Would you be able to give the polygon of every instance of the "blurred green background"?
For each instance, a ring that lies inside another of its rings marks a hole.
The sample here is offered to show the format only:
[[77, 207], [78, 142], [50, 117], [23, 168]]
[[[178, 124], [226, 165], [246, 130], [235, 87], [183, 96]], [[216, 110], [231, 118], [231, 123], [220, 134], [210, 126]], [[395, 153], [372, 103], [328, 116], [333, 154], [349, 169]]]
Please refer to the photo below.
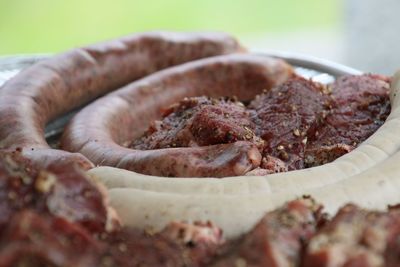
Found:
[[331, 0], [195, 0], [141, 0], [116, 0], [110, 1], [86, 0], [0, 0], [0, 55], [22, 53], [55, 52], [86, 44], [116, 37], [134, 32], [159, 29], [178, 30], [220, 30], [229, 32], [241, 37], [253, 36], [271, 33], [299, 31], [306, 29], [322, 29], [336, 27], [338, 23], [339, 1]]

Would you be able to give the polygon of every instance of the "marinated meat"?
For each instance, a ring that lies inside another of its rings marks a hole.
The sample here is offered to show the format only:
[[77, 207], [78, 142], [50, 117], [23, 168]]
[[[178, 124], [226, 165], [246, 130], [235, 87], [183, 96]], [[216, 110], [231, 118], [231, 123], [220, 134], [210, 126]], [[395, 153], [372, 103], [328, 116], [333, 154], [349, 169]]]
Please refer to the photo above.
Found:
[[155, 149], [171, 147], [185, 147], [202, 146], [231, 143], [238, 141], [248, 141], [253, 143], [260, 147], [264, 142], [254, 134], [254, 130], [255, 126], [250, 119], [249, 113], [241, 102], [228, 99], [215, 99], [204, 97], [194, 97], [184, 99], [164, 112], [164, 116], [162, 121], [155, 121], [149, 128], [142, 138], [135, 140], [131, 146], [136, 149]]
[[67, 267], [72, 266], [76, 267], [107, 266], [123, 267], [146, 266], [171, 266], [175, 267], [194, 266], [204, 266], [212, 260], [222, 243], [222, 237], [221, 230], [209, 224], [197, 224], [171, 223], [163, 232], [152, 234], [133, 229], [123, 229], [110, 233], [102, 233], [98, 239], [89, 234], [82, 226], [69, 222], [62, 218], [48, 215], [42, 215], [32, 210], [25, 210], [14, 215], [0, 237], [0, 267], [23, 266], [48, 266]]
[[[261, 162], [252, 165], [254, 170], [250, 169], [248, 175], [264, 175], [309, 167], [317, 166], [330, 162], [354, 149], [358, 144], [366, 139], [382, 125], [390, 112], [389, 91], [388, 79], [382, 76], [372, 75], [361, 75], [359, 76], [343, 76], [330, 86], [325, 86], [300, 77], [293, 77], [286, 82], [258, 96], [247, 106], [240, 102], [228, 99], [215, 99], [204, 97], [186, 98], [166, 110], [161, 121], [155, 121], [144, 135], [133, 142], [130, 146], [136, 149], [156, 149], [172, 147], [188, 147], [205, 146], [245, 141], [252, 143], [258, 149], [262, 156]], [[213, 177], [222, 175], [209, 173]]]
[[311, 81], [298, 77], [292, 79], [281, 85], [259, 96], [250, 103], [249, 108], [253, 110], [252, 114], [252, 118], [256, 126], [256, 135], [261, 137], [265, 142], [265, 146], [263, 150], [264, 157], [271, 156], [278, 158], [286, 162], [288, 170], [291, 170], [304, 168], [304, 153], [308, 140], [313, 137], [322, 120], [323, 116], [327, 113], [330, 105], [330, 99], [323, 86]]
[[120, 228], [108, 210], [106, 197], [97, 186], [89, 181], [81, 170], [69, 165], [54, 165], [45, 170], [37, 170], [30, 167], [28, 162], [18, 157], [18, 153], [10, 154], [0, 154], [0, 267], [25, 266], [55, 266], [59, 267], [114, 266], [205, 266], [214, 256], [223, 242], [221, 230], [210, 223], [172, 223], [162, 232], [153, 234], [135, 229]]
[[190, 259], [192, 266], [200, 266], [204, 264], [208, 264], [217, 253], [221, 246], [221, 245], [225, 243], [222, 230], [210, 222], [205, 223], [195, 222], [193, 224], [178, 222], [172, 222], [160, 234], [178, 243], [186, 249], [187, 253], [183, 253]]
[[[390, 112], [389, 89], [389, 85], [388, 78], [376, 75], [361, 75], [359, 76], [344, 76], [338, 79], [331, 87], [331, 93], [333, 109], [326, 117], [323, 124], [317, 131], [313, 137], [309, 139], [309, 143], [306, 153], [306, 166], [309, 167], [315, 166], [329, 162], [350, 151], [371, 135], [383, 124]], [[333, 150], [328, 153], [321, 153], [324, 151], [328, 151]]]
[[80, 267], [94, 267], [98, 266], [98, 259], [105, 247], [95, 240], [84, 228], [77, 224], [69, 222], [63, 218], [40, 214], [32, 210], [26, 210], [15, 213], [7, 224], [3, 229], [0, 238], [0, 266], [5, 267], [20, 266], [35, 267], [50, 266], [65, 267], [69, 266]]
[[190, 260], [182, 257], [183, 248], [177, 243], [160, 235], [152, 235], [136, 229], [122, 229], [122, 230], [111, 235], [104, 236], [103, 242], [108, 244], [109, 251], [103, 255], [102, 262], [103, 266], [111, 266], [132, 267], [147, 266], [151, 267], [162, 266], [175, 266], [179, 267], [184, 266], [189, 266]]
[[111, 266], [119, 266], [128, 267], [133, 266], [167, 266], [180, 267], [191, 266], [195, 267], [200, 266], [207, 266], [209, 262], [213, 259], [219, 248], [223, 243], [221, 230], [209, 223], [205, 224], [197, 223], [192, 224], [173, 222], [159, 233], [154, 234], [132, 229], [124, 229], [120, 232], [105, 236], [104, 240], [109, 246], [108, 259]]
[[[332, 86], [332, 96], [334, 100], [335, 109], [331, 116], [327, 116], [327, 125], [329, 125], [329, 134], [325, 131], [321, 131], [321, 136], [328, 145], [331, 143], [339, 143], [351, 145], [356, 145], [363, 141], [373, 133], [383, 124], [390, 112], [389, 89], [390, 85], [386, 77], [375, 75], [364, 75], [360, 76], [344, 76], [338, 79]], [[341, 130], [337, 130], [331, 133], [332, 128]]]
[[35, 210], [40, 214], [48, 214], [61, 217], [71, 222], [76, 222], [82, 225], [92, 232], [101, 232], [105, 230], [107, 226], [112, 227], [115, 222], [111, 215], [111, 210], [107, 207], [105, 198], [100, 188], [86, 177], [83, 171], [68, 165], [61, 165], [53, 166], [46, 170], [42, 170], [38, 171], [30, 167], [29, 164], [20, 160], [18, 154], [0, 153], [0, 233], [4, 226], [12, 217], [16, 213], [27, 208]]
[[321, 217], [321, 206], [317, 204], [310, 198], [305, 198], [287, 203], [286, 205], [265, 215], [255, 227], [241, 239], [236, 241], [226, 254], [221, 255], [212, 266], [218, 267], [229, 266], [236, 266], [259, 267], [263, 266], [276, 267], [299, 266], [301, 259], [301, 254], [304, 247], [315, 231]]
[[304, 261], [304, 266], [309, 267], [325, 267], [323, 266], [336, 267], [360, 266], [371, 267], [385, 266], [387, 267], [400, 265], [399, 251], [400, 247], [398, 241], [400, 237], [400, 212], [398, 208], [388, 212], [366, 211], [350, 203], [339, 210], [335, 217], [320, 230], [317, 233], [310, 241], [305, 254]]

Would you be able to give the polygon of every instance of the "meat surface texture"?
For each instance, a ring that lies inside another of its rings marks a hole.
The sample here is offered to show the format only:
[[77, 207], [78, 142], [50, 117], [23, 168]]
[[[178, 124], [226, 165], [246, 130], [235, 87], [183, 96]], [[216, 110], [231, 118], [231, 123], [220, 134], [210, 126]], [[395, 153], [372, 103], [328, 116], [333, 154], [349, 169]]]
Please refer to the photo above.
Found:
[[306, 152], [306, 165], [309, 167], [320, 165], [329, 162], [353, 149], [359, 144], [370, 136], [384, 123], [390, 112], [389, 89], [389, 83], [387, 78], [375, 75], [363, 75], [359, 76], [345, 76], [340, 78], [328, 88], [332, 99], [331, 103], [332, 107], [331, 112], [327, 114], [322, 125], [318, 129], [310, 142]]
[[37, 169], [18, 152], [0, 154], [0, 266], [83, 266], [96, 266], [96, 257], [99, 253], [100, 247], [92, 236], [119, 228], [118, 222], [114, 212], [107, 204], [107, 199], [102, 188], [88, 179], [82, 170], [71, 164], [52, 165], [45, 169]]
[[63, 267], [71, 266], [78, 267], [92, 267], [99, 266], [97, 256], [100, 255], [104, 248], [81, 226], [72, 223], [62, 218], [58, 218], [42, 214], [32, 210], [24, 210], [13, 215], [7, 225], [2, 229], [2, 233], [0, 239], [0, 266], [5, 267], [19, 266], [36, 267], [50, 266]]
[[304, 155], [308, 139], [311, 139], [320, 125], [324, 114], [329, 111], [329, 97], [325, 94], [322, 86], [309, 80], [301, 78], [295, 78], [259, 96], [250, 103], [249, 107], [253, 112], [253, 120], [256, 126], [256, 134], [266, 142], [262, 152], [264, 156], [271, 156], [283, 160], [287, 165], [288, 170], [300, 169], [304, 168]]
[[354, 266], [377, 267], [383, 266], [390, 267], [399, 266], [400, 262], [399, 255], [399, 251], [400, 247], [398, 241], [400, 237], [400, 212], [398, 208], [390, 210], [386, 212], [368, 211], [351, 204], [348, 204], [339, 210], [335, 217], [321, 229], [317, 233], [310, 241], [304, 256], [304, 266], [311, 267], [343, 267]]
[[326, 119], [326, 125], [320, 130], [320, 134], [318, 138], [323, 144], [330, 145], [339, 143], [354, 146], [363, 141], [378, 129], [384, 122], [390, 111], [390, 102], [388, 101], [389, 93], [389, 84], [386, 78], [374, 75], [365, 75], [361, 76], [345, 76], [338, 79], [332, 86], [332, 95], [334, 108], [332, 113]]
[[106, 236], [103, 241], [107, 243], [110, 250], [107, 254], [110, 262], [112, 262], [111, 266], [131, 267], [142, 266], [163, 266], [180, 267], [191, 266], [195, 267], [206, 266], [210, 263], [217, 253], [223, 243], [221, 230], [210, 224], [195, 223], [193, 224], [173, 222], [162, 231], [154, 234], [132, 229], [124, 229], [117, 233]]
[[44, 170], [34, 168], [18, 153], [0, 153], [0, 267], [25, 266], [87, 267], [96, 266], [158, 266], [203, 266], [211, 260], [218, 248], [224, 243], [221, 230], [210, 223], [172, 223], [163, 231], [159, 233], [134, 229], [121, 228], [114, 214], [107, 205], [107, 197], [97, 185], [88, 180], [84, 174], [73, 165], [56, 165]]
[[263, 141], [254, 134], [255, 124], [251, 121], [249, 112], [241, 102], [222, 99], [215, 99], [203, 97], [195, 97], [184, 99], [164, 112], [162, 121], [154, 121], [142, 138], [135, 140], [131, 148], [146, 150], [173, 147], [193, 147], [232, 143], [238, 141], [249, 141], [253, 143], [257, 146], [262, 146]]
[[321, 218], [321, 207], [309, 198], [305, 198], [287, 203], [286, 205], [265, 215], [254, 228], [240, 239], [235, 241], [230, 247], [226, 253], [220, 256], [212, 266], [218, 267], [239, 266], [257, 267], [266, 266], [273, 267], [296, 266], [300, 266], [302, 251], [307, 243], [314, 233]]
[[[252, 165], [246, 163], [244, 158], [242, 165], [237, 165], [235, 173], [245, 173], [249, 176], [258, 175], [265, 175], [321, 165], [332, 161], [349, 152], [375, 132], [385, 121], [390, 111], [390, 105], [388, 93], [389, 84], [387, 78], [375, 75], [363, 75], [361, 76], [344, 76], [331, 85], [326, 86], [298, 77], [293, 77], [287, 81], [260, 94], [247, 104], [236, 99], [201, 97], [186, 98], [164, 109], [162, 118], [151, 123], [143, 135], [126, 145], [137, 150], [147, 150], [190, 147], [202, 151], [207, 151], [207, 157], [196, 158], [188, 165], [188, 154], [180, 155], [172, 150], [169, 155], [175, 160], [163, 166], [163, 160], [157, 161], [159, 167], [164, 169], [166, 176], [176, 176], [171, 167], [181, 162], [181, 166], [196, 166], [202, 169], [201, 176], [224, 176], [233, 172], [226, 172], [224, 167], [213, 166], [213, 162], [220, 162], [219, 159], [235, 152], [235, 156], [228, 159], [236, 159], [244, 150], [228, 150], [236, 141], [252, 149]], [[142, 169], [135, 167], [136, 172], [143, 170], [151, 174], [155, 174], [150, 168]], [[231, 166], [228, 161], [224, 161], [225, 166]], [[223, 152], [214, 152], [221, 149], [227, 149]], [[188, 152], [197, 150], [183, 149]], [[187, 172], [180, 169], [179, 173]]]
[[17, 154], [4, 154], [0, 153], [0, 232], [4, 225], [17, 213], [28, 208], [44, 214], [48, 214], [65, 219], [71, 222], [77, 223], [87, 228], [90, 232], [97, 233], [104, 231], [107, 227], [112, 211], [108, 210], [107, 204], [102, 188], [95, 184], [87, 178], [83, 171], [78, 169], [72, 165], [62, 165], [50, 166], [48, 169], [39, 171], [24, 160], [21, 160], [21, 155]]

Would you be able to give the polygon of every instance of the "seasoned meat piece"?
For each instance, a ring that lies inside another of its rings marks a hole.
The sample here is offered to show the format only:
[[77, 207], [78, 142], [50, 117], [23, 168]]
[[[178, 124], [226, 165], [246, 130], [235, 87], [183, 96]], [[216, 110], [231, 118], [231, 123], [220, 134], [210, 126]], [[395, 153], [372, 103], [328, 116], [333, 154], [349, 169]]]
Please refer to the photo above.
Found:
[[186, 98], [165, 111], [162, 121], [155, 121], [146, 132], [144, 136], [134, 141], [131, 147], [144, 150], [149, 149], [155, 149], [171, 147], [183, 147], [202, 146], [231, 143], [242, 140], [252, 142], [259, 147], [263, 144], [262, 140], [254, 135], [254, 125], [250, 119], [249, 113], [241, 102], [225, 99], [215, 99], [204, 97], [194, 97], [192, 98]]
[[[66, 165], [62, 166], [58, 164], [56, 166], [52, 165], [48, 168], [48, 173], [42, 171], [35, 182], [38, 186], [39, 180], [43, 178], [43, 173], [49, 177], [48, 175], [53, 175], [57, 181], [52, 187], [49, 193], [46, 197], [46, 207], [49, 212], [55, 216], [61, 217], [73, 222], [77, 222], [81, 224], [87, 229], [92, 232], [110, 231], [118, 226], [117, 216], [112, 208], [108, 205], [108, 201], [105, 190], [102, 185], [93, 183], [81, 169]], [[45, 187], [47, 186], [48, 178], [45, 178], [44, 183]]]
[[258, 267], [263, 266], [276, 267], [299, 266], [301, 259], [301, 254], [303, 247], [314, 232], [321, 216], [320, 212], [321, 206], [317, 205], [312, 199], [308, 198], [292, 201], [281, 208], [266, 214], [256, 226], [251, 231], [235, 242], [225, 255], [221, 255], [212, 266], [218, 267], [229, 266], [237, 266]]
[[400, 262], [398, 255], [400, 247], [398, 243], [400, 236], [400, 213], [398, 209], [387, 212], [366, 211], [352, 204], [348, 204], [341, 209], [332, 220], [323, 227], [309, 242], [304, 259], [304, 266], [311, 267], [322, 267], [327, 266], [332, 267], [363, 266], [367, 267], [394, 266], [399, 266]]
[[71, 266], [78, 267], [93, 267], [98, 266], [98, 259], [105, 247], [88, 234], [85, 229], [77, 224], [71, 223], [61, 218], [56, 218], [52, 216], [40, 214], [32, 210], [26, 210], [14, 214], [3, 230], [0, 239], [0, 266], [5, 267], [21, 266], [38, 267], [46, 266], [67, 267]]
[[192, 265], [198, 266], [204, 264], [209, 263], [220, 247], [224, 242], [222, 235], [222, 230], [209, 222], [205, 223], [196, 222], [192, 224], [177, 222], [172, 222], [160, 234], [182, 245], [188, 251], [187, 255], [188, 255]]
[[54, 165], [45, 170], [37, 170], [30, 168], [28, 163], [18, 157], [18, 153], [14, 154], [5, 153], [0, 158], [0, 267], [23, 266], [87, 267], [94, 266], [183, 266], [204, 266], [211, 261], [223, 242], [221, 230], [210, 223], [196, 223], [192, 224], [173, 222], [161, 232], [153, 234], [140, 230], [121, 228], [116, 225], [109, 224], [106, 203], [105, 195], [78, 170], [71, 166]]
[[82, 225], [92, 232], [101, 232], [105, 230], [107, 226], [112, 227], [115, 221], [109, 221], [111, 213], [110, 209], [107, 207], [104, 195], [100, 188], [86, 177], [84, 172], [72, 166], [62, 165], [52, 166], [48, 169], [39, 171], [31, 168], [28, 163], [21, 162], [17, 154], [0, 153], [0, 234], [3, 227], [10, 219], [13, 215], [19, 211], [29, 208], [34, 210], [41, 214], [49, 214], [61, 217], [71, 222], [76, 222]]
[[26, 210], [15, 214], [5, 228], [0, 238], [0, 266], [4, 267], [21, 266], [39, 267], [44, 266], [71, 267], [112, 266], [118, 267], [155, 266], [172, 266], [176, 267], [193, 266], [206, 266], [216, 254], [222, 243], [222, 230], [210, 224], [200, 224], [172, 223], [161, 232], [156, 234], [152, 234], [133, 229], [123, 229], [110, 233], [102, 233], [98, 240], [93, 237], [82, 227], [77, 224], [69, 222], [61, 218], [48, 215], [43, 215], [31, 210]]
[[131, 229], [125, 229], [115, 234], [105, 236], [104, 239], [109, 245], [109, 251], [108, 255], [111, 266], [122, 266], [126, 267], [135, 266], [167, 266], [180, 267], [189, 266], [193, 267], [202, 266], [207, 266], [216, 253], [223, 242], [222, 237], [222, 231], [218, 228], [209, 223], [196, 223], [192, 224], [173, 222], [159, 233], [153, 234]]
[[130, 229], [124, 229], [121, 231], [104, 237], [104, 241], [109, 245], [109, 251], [104, 256], [103, 261], [108, 264], [104, 266], [138, 267], [143, 266], [153, 267], [160, 266], [188, 266], [189, 260], [188, 258], [186, 263], [182, 256], [183, 248], [178, 244], [160, 235], [152, 235], [144, 233], [142, 230]]
[[259, 96], [249, 104], [249, 108], [253, 109], [252, 118], [256, 126], [256, 135], [260, 136], [265, 142], [265, 146], [263, 154], [279, 158], [288, 164], [288, 170], [300, 169], [304, 167], [304, 152], [308, 139], [313, 137], [326, 110], [329, 105], [329, 98], [325, 93], [324, 86], [305, 79], [296, 77], [277, 87]]
[[[310, 137], [308, 147], [306, 152], [307, 162], [307, 167], [311, 167], [317, 165], [329, 162], [346, 153], [373, 134], [385, 121], [390, 112], [389, 89], [389, 83], [387, 78], [375, 75], [363, 75], [359, 76], [344, 76], [340, 78], [332, 85], [331, 92], [333, 109], [326, 117], [323, 124], [317, 131], [314, 137]], [[333, 149], [332, 153], [323, 153], [327, 150], [327, 146]]]
[[172, 223], [163, 232], [155, 234], [146, 233], [141, 230], [119, 228], [117, 225], [110, 224], [105, 197], [100, 190], [85, 177], [81, 171], [70, 166], [52, 166], [48, 169], [39, 171], [29, 168], [27, 162], [13, 160], [10, 154], [0, 158], [0, 267], [23, 266], [54, 266], [58, 267], [115, 266], [173, 266], [203, 266], [210, 261], [223, 241], [221, 230], [209, 223], [205, 224], [197, 223], [193, 224], [177, 223]]
[[322, 165], [328, 163], [353, 150], [355, 147], [348, 145], [344, 144], [326, 145], [317, 146], [312, 143], [306, 147], [305, 160], [305, 167], [312, 167]]
[[[233, 143], [239, 141], [245, 141], [254, 145], [253, 150], [258, 149], [262, 155], [262, 161], [254, 160], [253, 164], [244, 164], [249, 171], [248, 175], [264, 175], [317, 166], [330, 162], [352, 150], [380, 127], [386, 119], [390, 111], [390, 105], [388, 93], [389, 83], [386, 77], [374, 75], [340, 77], [332, 86], [325, 86], [300, 77], [294, 77], [283, 84], [258, 96], [246, 107], [240, 102], [227, 99], [213, 99], [205, 97], [186, 98], [165, 111], [162, 121], [155, 121], [142, 137], [134, 141], [130, 146], [141, 150], [175, 147], [194, 147]], [[212, 176], [223, 176], [229, 172], [217, 173]], [[201, 162], [207, 162], [207, 159], [195, 160]], [[213, 158], [212, 162], [220, 162]], [[175, 164], [168, 163], [168, 167]]]

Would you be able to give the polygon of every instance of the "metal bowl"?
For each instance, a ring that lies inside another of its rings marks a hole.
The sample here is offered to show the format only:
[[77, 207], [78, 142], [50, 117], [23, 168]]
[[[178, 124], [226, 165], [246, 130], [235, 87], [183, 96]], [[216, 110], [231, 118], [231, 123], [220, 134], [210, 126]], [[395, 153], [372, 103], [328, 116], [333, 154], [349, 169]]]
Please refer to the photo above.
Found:
[[[340, 64], [306, 55], [294, 53], [277, 51], [254, 51], [252, 52], [261, 56], [266, 56], [284, 59], [289, 63], [295, 67], [296, 73], [302, 76], [324, 84], [328, 84], [334, 81], [337, 77], [348, 74], [358, 75], [362, 73], [357, 70]], [[48, 54], [41, 54], [37, 55], [21, 55], [0, 57], [0, 91], [2, 85], [9, 79], [10, 79], [16, 75], [22, 70], [34, 64], [51, 56]], [[72, 117], [79, 109], [70, 112], [58, 118], [47, 125], [45, 131], [45, 135], [47, 140], [52, 147], [57, 147], [59, 137], [62, 132], [64, 127]]]

